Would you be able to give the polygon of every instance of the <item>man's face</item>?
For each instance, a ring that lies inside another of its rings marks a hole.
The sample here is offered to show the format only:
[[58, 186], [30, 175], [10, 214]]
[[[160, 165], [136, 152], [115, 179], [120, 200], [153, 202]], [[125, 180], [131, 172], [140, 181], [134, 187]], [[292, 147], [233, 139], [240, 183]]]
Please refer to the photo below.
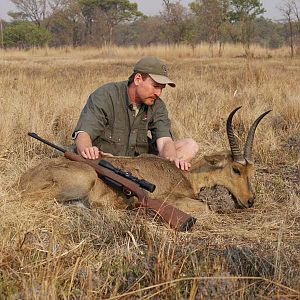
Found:
[[136, 89], [137, 94], [138, 102], [142, 104], [143, 103], [149, 106], [153, 105], [156, 99], [161, 95], [162, 91], [165, 87], [165, 84], [162, 84], [155, 82], [151, 77], [147, 76], [144, 81], [141, 75], [142, 74], [137, 74], [135, 78], [135, 83], [137, 87], [137, 91]]

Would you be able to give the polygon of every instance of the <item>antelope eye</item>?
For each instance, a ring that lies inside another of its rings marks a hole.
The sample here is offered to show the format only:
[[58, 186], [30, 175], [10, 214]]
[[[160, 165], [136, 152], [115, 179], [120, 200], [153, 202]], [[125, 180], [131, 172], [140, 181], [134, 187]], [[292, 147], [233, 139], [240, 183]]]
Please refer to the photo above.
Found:
[[241, 175], [240, 170], [234, 167], [233, 166], [233, 170], [235, 174]]

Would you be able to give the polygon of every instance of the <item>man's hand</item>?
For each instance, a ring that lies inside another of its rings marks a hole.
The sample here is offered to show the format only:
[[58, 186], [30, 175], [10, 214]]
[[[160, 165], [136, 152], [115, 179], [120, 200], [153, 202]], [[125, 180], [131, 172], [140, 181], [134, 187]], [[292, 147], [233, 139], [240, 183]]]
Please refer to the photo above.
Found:
[[90, 136], [85, 132], [79, 132], [76, 138], [75, 142], [77, 147], [77, 151], [83, 158], [88, 159], [94, 160], [100, 158], [98, 157], [107, 156], [114, 156], [110, 153], [107, 153], [100, 150], [95, 146], [92, 146], [92, 142]]
[[85, 158], [88, 159], [94, 160], [100, 158], [98, 157], [108, 156], [112, 157], [113, 155], [111, 153], [107, 153], [99, 150], [96, 146], [92, 146], [84, 149], [80, 152], [80, 155]]
[[163, 137], [158, 139], [157, 138], [156, 144], [157, 142], [157, 147], [159, 152], [159, 156], [163, 157], [175, 163], [176, 167], [182, 170], [187, 171], [190, 169], [191, 165], [189, 162], [182, 157], [177, 157], [177, 149], [176, 149], [174, 141], [169, 137]]
[[79, 151], [79, 153], [83, 158], [88, 159], [93, 159], [91, 160], [98, 159], [99, 157], [99, 149], [95, 146], [91, 146], [93, 147], [89, 147], [82, 149], [84, 150]]
[[177, 158], [173, 159], [169, 159], [170, 161], [174, 161], [175, 164], [177, 168], [182, 169], [180, 170], [188, 171], [190, 169], [191, 165], [190, 163], [185, 160], [181, 158]]

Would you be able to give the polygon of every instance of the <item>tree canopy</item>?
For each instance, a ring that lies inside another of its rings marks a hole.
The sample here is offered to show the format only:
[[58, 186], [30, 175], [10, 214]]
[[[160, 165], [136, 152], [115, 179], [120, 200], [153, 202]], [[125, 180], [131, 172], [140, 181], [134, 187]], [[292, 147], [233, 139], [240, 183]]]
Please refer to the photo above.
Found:
[[35, 46], [43, 46], [47, 44], [51, 41], [51, 33], [44, 28], [38, 27], [34, 24], [28, 21], [17, 21], [8, 25], [4, 30], [4, 45], [8, 47], [12, 47], [27, 48]]
[[[180, 0], [163, 0], [161, 10], [157, 16], [146, 16], [138, 10], [138, 5], [129, 0], [10, 0], [15, 4], [16, 10], [9, 13], [13, 21], [4, 23], [6, 34], [6, 47], [13, 46], [27, 47], [27, 45], [43, 45], [48, 43], [53, 46], [74, 45], [72, 46], [85, 45], [100, 46], [113, 43], [120, 45], [138, 44], [143, 45], [162, 43], [175, 44], [186, 43], [194, 46], [201, 42], [208, 42], [211, 46], [213, 56], [214, 54], [213, 46], [219, 44], [219, 56], [223, 46], [227, 42], [242, 43], [247, 54], [253, 41], [274, 47], [280, 46], [285, 43], [289, 43], [292, 51], [297, 51], [293, 48], [300, 39], [300, 20], [299, 15], [300, 0], [286, 0], [285, 5], [281, 10], [283, 15], [282, 22], [276, 22], [265, 19], [262, 15], [265, 11], [261, 0], [197, 0], [191, 1], [188, 7], [183, 5]], [[25, 39], [25, 30], [32, 32], [26, 33]]]

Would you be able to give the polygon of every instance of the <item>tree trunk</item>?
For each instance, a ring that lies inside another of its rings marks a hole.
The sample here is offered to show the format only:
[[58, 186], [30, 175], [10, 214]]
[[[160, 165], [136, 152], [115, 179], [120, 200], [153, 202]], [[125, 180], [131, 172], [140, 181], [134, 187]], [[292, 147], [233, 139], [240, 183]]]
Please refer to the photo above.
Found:
[[293, 32], [293, 28], [292, 21], [293, 20], [289, 19], [289, 23], [290, 37], [290, 44], [291, 54], [291, 58], [295, 57], [294, 56], [294, 45]]
[[223, 49], [224, 49], [224, 45], [221, 40], [220, 42], [219, 40], [219, 47], [218, 56], [221, 57], [222, 57]]

